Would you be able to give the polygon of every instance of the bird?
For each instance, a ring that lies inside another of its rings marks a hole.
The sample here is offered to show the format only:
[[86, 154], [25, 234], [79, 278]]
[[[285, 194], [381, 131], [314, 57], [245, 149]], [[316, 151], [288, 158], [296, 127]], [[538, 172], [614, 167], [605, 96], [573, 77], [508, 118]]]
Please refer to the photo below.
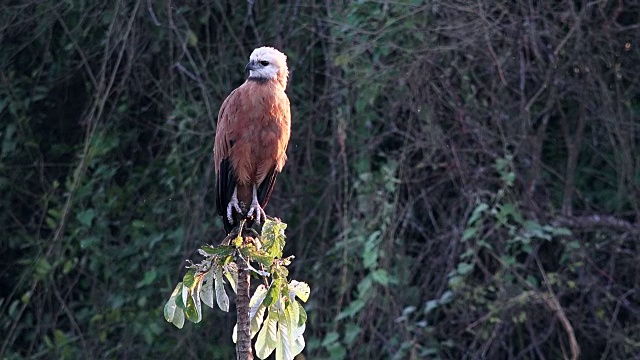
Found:
[[289, 75], [286, 55], [272, 47], [258, 47], [250, 54], [249, 61], [244, 70], [249, 74], [243, 84], [231, 92], [221, 105], [218, 116], [214, 146], [214, 164], [216, 175], [216, 205], [218, 214], [222, 216], [224, 228], [227, 235], [244, 219], [249, 219], [249, 225], [265, 223], [266, 219], [265, 207], [272, 193], [277, 176], [282, 170], [287, 158], [286, 152], [290, 138], [291, 118], [290, 102], [285, 92]]

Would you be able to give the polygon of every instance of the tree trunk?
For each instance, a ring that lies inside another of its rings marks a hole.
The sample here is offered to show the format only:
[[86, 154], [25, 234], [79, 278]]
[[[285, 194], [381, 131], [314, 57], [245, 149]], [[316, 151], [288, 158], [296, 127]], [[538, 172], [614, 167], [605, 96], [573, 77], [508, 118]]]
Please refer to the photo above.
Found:
[[[250, 300], [249, 294], [250, 284], [250, 276], [248, 268], [245, 259], [238, 258], [238, 278], [236, 307], [237, 313], [237, 341], [236, 346], [237, 360], [253, 360], [253, 355], [251, 347], [250, 318], [250, 308], [249, 304]], [[244, 242], [248, 241], [246, 236]]]

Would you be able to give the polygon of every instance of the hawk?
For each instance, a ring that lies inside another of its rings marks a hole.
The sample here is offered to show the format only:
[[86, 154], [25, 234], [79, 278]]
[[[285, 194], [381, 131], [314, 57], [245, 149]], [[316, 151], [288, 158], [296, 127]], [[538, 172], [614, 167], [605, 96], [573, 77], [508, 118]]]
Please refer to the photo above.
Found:
[[227, 235], [244, 218], [249, 219], [258, 224], [266, 220], [264, 209], [271, 195], [277, 175], [281, 172], [286, 160], [286, 151], [290, 136], [290, 103], [285, 91], [288, 79], [288, 71], [285, 54], [271, 47], [259, 47], [251, 53], [250, 60], [245, 69], [248, 73], [248, 77], [242, 85], [231, 92], [222, 105], [219, 112], [214, 147], [214, 155], [217, 195], [216, 205], [218, 214], [223, 217], [224, 228]]

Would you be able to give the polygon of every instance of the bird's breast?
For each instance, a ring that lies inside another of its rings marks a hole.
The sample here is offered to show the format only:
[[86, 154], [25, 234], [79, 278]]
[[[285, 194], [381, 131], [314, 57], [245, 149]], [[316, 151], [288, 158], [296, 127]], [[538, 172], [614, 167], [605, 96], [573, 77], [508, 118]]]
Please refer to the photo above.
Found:
[[284, 93], [280, 94], [264, 84], [253, 84], [248, 92], [248, 97], [238, 111], [233, 125], [232, 136], [233, 145], [230, 151], [230, 157], [239, 184], [260, 184], [274, 167], [280, 172], [286, 157], [285, 153], [290, 133], [289, 104]]

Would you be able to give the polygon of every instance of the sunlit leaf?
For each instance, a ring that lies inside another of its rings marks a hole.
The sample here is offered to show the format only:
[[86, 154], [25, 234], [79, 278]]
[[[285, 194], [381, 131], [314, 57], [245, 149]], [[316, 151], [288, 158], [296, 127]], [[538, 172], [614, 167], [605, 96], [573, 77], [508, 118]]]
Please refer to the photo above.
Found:
[[271, 284], [267, 292], [266, 296], [264, 300], [264, 305], [268, 307], [274, 304], [279, 299], [280, 295], [280, 290], [282, 282], [282, 280], [280, 279], [275, 279]]
[[256, 355], [261, 359], [265, 359], [273, 352], [277, 345], [278, 313], [273, 311], [270, 308], [267, 318], [258, 334], [255, 345]]
[[285, 237], [284, 231], [288, 225], [278, 220], [273, 220], [267, 219], [263, 226], [262, 233], [263, 246], [264, 250], [272, 256], [278, 258], [282, 257], [282, 251], [284, 247], [286, 235]]
[[223, 269], [223, 273], [229, 282], [229, 283], [233, 289], [234, 292], [237, 293], [238, 271], [237, 265], [235, 263], [232, 263], [225, 265]]
[[253, 339], [260, 329], [262, 324], [263, 324], [264, 319], [264, 315], [267, 308], [263, 305], [259, 305], [256, 311], [250, 321], [250, 325], [251, 337]]
[[307, 318], [307, 314], [301, 304], [296, 301], [294, 301], [294, 305], [295, 304], [298, 306], [299, 310], [298, 324], [296, 324], [300, 327], [303, 326], [306, 322]]
[[186, 285], [185, 287], [183, 282], [182, 290], [182, 294], [179, 296], [179, 298], [176, 302], [178, 306], [184, 310], [186, 310], [188, 301], [187, 300], [189, 297], [189, 289]]
[[224, 288], [224, 281], [221, 267], [217, 266], [214, 269], [215, 286], [216, 300], [219, 308], [227, 313], [229, 310], [229, 299]]
[[289, 283], [288, 287], [290, 295], [289, 295], [292, 300], [296, 296], [304, 302], [308, 300], [310, 292], [310, 288], [308, 284], [303, 282], [299, 282], [295, 280], [293, 280]]
[[[276, 359], [292, 359], [304, 349], [305, 344], [303, 334], [306, 327], [304, 321], [300, 326], [298, 321], [301, 316], [301, 311], [304, 311], [297, 301], [293, 301], [285, 310], [279, 317], [278, 328], [278, 344], [276, 348]], [[306, 321], [306, 312], [304, 315]]]
[[175, 300], [181, 297], [182, 289], [182, 283], [180, 282], [175, 288], [170, 298], [165, 305], [164, 310], [164, 316], [167, 321], [172, 323], [179, 328], [182, 328], [184, 324], [184, 314], [183, 310], [178, 307]]
[[266, 267], [270, 267], [273, 262], [273, 257], [265, 251], [257, 249], [254, 245], [248, 245], [241, 248], [242, 255], [246, 258], [250, 258], [251, 260], [256, 262]]
[[250, 318], [253, 318], [258, 308], [263, 302], [266, 296], [267, 290], [267, 289], [264, 284], [260, 284], [256, 289], [252, 297], [251, 297], [249, 305], [250, 305]]
[[267, 308], [263, 303], [266, 296], [267, 291], [266, 287], [261, 283], [256, 289], [250, 301], [250, 322], [251, 338], [253, 338], [258, 332], [264, 320], [264, 314]]
[[[295, 334], [295, 331], [298, 327], [298, 320], [300, 316], [300, 310], [299, 312], [300, 307], [298, 305], [297, 301], [293, 300], [295, 301], [287, 301], [287, 305], [285, 311], [287, 313], [290, 324], [291, 332], [292, 330]], [[295, 340], [295, 336], [292, 335], [292, 336]]]
[[[300, 354], [305, 347], [305, 342], [304, 338], [301, 334], [300, 336], [296, 337], [293, 344], [292, 345], [291, 349], [291, 353], [294, 358], [299, 354]], [[302, 331], [300, 332], [304, 332], [304, 326], [298, 329]]]
[[233, 343], [237, 343], [237, 322], [234, 326], [232, 333], [232, 339]]
[[246, 264], [248, 270], [249, 270], [255, 273], [260, 276], [265, 277], [271, 276], [270, 275], [270, 273], [266, 271], [262, 270], [259, 270], [255, 268], [249, 263]]
[[[202, 308], [200, 296], [200, 291], [202, 283], [202, 282], [203, 281], [198, 281], [198, 282], [195, 289], [191, 291], [191, 297], [193, 300], [195, 306], [196, 312], [196, 321], [193, 322], [197, 323], [202, 320]], [[201, 277], [200, 276], [200, 280], [203, 278]]]
[[211, 268], [204, 276], [202, 280], [201, 293], [200, 295], [202, 300], [205, 304], [211, 308], [213, 308], [214, 297], [214, 293], [213, 289], [214, 285], [214, 272]]
[[184, 275], [183, 280], [183, 285], [186, 287], [190, 288], [194, 288], [196, 280], [195, 279], [195, 270], [191, 269]]
[[186, 319], [192, 322], [196, 323], [200, 321], [201, 319], [199, 315], [200, 315], [196, 304], [194, 298], [190, 294], [188, 295], [186, 304], [185, 313]]
[[294, 333], [297, 327], [297, 320], [293, 320], [295, 310], [297, 310], [295, 306], [287, 306], [283, 312], [279, 314], [278, 323], [276, 354], [276, 360], [289, 360], [293, 359], [292, 348], [295, 340]]

